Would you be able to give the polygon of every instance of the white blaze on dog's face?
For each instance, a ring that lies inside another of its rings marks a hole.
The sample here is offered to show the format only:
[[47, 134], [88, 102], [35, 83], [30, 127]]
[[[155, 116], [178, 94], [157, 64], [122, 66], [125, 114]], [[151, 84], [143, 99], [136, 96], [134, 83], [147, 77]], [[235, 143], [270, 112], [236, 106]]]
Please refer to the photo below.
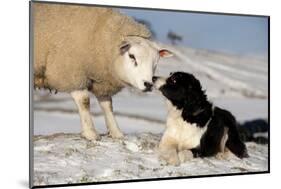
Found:
[[172, 54], [170, 51], [163, 49], [159, 50], [155, 43], [148, 40], [142, 38], [132, 37], [131, 39], [123, 43], [120, 48], [121, 59], [122, 61], [117, 65], [116, 69], [118, 73], [119, 78], [125, 83], [136, 88], [145, 92], [147, 91], [151, 91], [153, 85], [152, 80], [158, 62], [161, 57], [165, 57], [172, 56]]
[[154, 85], [155, 88], [159, 90], [159, 88], [165, 84], [166, 84], [166, 78], [162, 77], [154, 77], [153, 81]]

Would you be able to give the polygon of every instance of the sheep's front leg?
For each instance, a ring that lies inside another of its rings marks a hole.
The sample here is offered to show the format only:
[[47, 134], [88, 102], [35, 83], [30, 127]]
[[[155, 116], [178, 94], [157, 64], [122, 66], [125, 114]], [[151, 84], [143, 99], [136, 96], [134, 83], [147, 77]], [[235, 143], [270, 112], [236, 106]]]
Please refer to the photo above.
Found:
[[105, 97], [101, 98], [98, 98], [99, 103], [101, 108], [103, 111], [105, 118], [106, 125], [108, 129], [110, 136], [112, 136], [112, 138], [122, 138], [124, 137], [118, 126], [113, 113], [112, 102], [112, 98], [110, 97]]
[[89, 94], [87, 90], [80, 90], [78, 91], [73, 91], [71, 94], [78, 108], [80, 116], [80, 118], [82, 126], [82, 133], [81, 131], [82, 136], [89, 140], [99, 140], [100, 138], [100, 137], [94, 127], [90, 112], [90, 101]]

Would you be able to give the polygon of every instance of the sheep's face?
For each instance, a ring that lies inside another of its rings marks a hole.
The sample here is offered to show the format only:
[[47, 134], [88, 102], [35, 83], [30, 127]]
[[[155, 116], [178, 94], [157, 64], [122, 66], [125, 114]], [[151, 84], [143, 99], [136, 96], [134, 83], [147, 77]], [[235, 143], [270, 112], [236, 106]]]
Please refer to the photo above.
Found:
[[118, 75], [121, 80], [125, 83], [144, 92], [151, 91], [152, 87], [152, 78], [154, 74], [156, 67], [160, 57], [167, 57], [172, 55], [170, 51], [163, 49], [159, 50], [155, 43], [145, 39], [139, 38], [141, 39], [127, 41], [122, 44], [120, 48], [121, 62], [115, 64], [118, 71]]

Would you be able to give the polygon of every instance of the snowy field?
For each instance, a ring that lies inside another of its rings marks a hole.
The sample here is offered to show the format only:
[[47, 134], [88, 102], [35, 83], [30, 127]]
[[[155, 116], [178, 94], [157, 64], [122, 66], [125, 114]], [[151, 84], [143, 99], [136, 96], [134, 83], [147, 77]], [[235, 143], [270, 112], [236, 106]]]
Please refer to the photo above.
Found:
[[[177, 167], [169, 166], [158, 160], [157, 153], [157, 145], [165, 128], [166, 108], [163, 98], [156, 92], [144, 94], [127, 88], [113, 97], [113, 105], [117, 120], [121, 129], [126, 135], [125, 140], [114, 140], [106, 136], [106, 128], [101, 111], [95, 98], [91, 98], [91, 108], [95, 125], [102, 137], [101, 141], [90, 142], [80, 137], [80, 122], [76, 107], [69, 94], [59, 93], [51, 96], [47, 91], [34, 91], [34, 185], [41, 185], [120, 180], [180, 176], [186, 176], [263, 171], [268, 171], [268, 150], [267, 145], [261, 145], [247, 142], [250, 158], [241, 160], [233, 156], [221, 161], [215, 158], [196, 158]], [[210, 99], [215, 105], [228, 109], [234, 114], [240, 123], [259, 118], [268, 120], [268, 67], [266, 59], [254, 57], [240, 57], [239, 56], [180, 47], [168, 47], [176, 56], [160, 61], [156, 74], [165, 76], [174, 71], [184, 71], [192, 73], [200, 80]]]
[[157, 146], [160, 140], [161, 134], [145, 133], [139, 133], [137, 134], [130, 134], [126, 136], [124, 140], [114, 140], [106, 136], [102, 137], [101, 141], [93, 142], [86, 141], [85, 139], [81, 138], [79, 134], [58, 134], [50, 136], [45, 136], [35, 137], [35, 146], [34, 150], [35, 160], [35, 185], [58, 184], [88, 182], [92, 182], [105, 181], [153, 178], [203, 175], [218, 174], [265, 171], [268, 169], [267, 164], [268, 152], [266, 146], [257, 145], [254, 143], [247, 143], [247, 147], [249, 152], [250, 158], [242, 160], [232, 155], [226, 159], [206, 158], [196, 158], [184, 163], [177, 167], [168, 165], [158, 159], [157, 152]]

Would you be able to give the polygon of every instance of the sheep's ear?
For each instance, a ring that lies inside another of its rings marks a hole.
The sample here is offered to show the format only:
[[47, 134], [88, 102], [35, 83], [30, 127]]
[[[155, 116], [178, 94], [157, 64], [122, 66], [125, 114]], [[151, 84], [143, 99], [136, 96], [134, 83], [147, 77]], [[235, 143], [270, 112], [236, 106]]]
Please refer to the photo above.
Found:
[[173, 56], [173, 53], [170, 51], [166, 49], [163, 49], [159, 50], [159, 54], [161, 58], [162, 56], [164, 58]]
[[129, 50], [131, 46], [128, 42], [124, 41], [123, 41], [120, 46], [120, 54], [122, 55]]

